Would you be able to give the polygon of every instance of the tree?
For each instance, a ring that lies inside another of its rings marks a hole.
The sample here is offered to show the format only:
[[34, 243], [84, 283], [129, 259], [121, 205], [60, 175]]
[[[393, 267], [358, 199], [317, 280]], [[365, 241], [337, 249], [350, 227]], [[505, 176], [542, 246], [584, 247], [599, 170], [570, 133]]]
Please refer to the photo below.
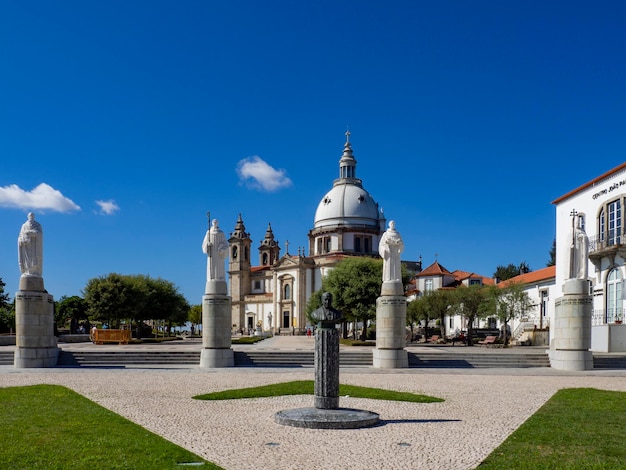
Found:
[[522, 284], [518, 283], [513, 283], [503, 288], [493, 287], [492, 290], [496, 305], [496, 313], [498, 317], [504, 325], [504, 345], [507, 346], [510, 339], [508, 324], [513, 319], [525, 316], [532, 308], [532, 303]]
[[376, 318], [376, 299], [380, 296], [382, 281], [382, 260], [363, 257], [354, 257], [344, 259], [325, 276], [322, 281], [322, 291], [329, 292], [333, 295], [333, 306], [342, 313], [344, 324], [351, 322], [363, 321], [362, 340], [367, 337], [367, 321]]
[[311, 323], [316, 323], [311, 317], [312, 312], [318, 308], [322, 306], [322, 301], [321, 299], [323, 292], [321, 288], [313, 293], [307, 302], [305, 309], [306, 314], [307, 318]]
[[15, 329], [15, 311], [14, 304], [10, 300], [9, 294], [4, 292], [5, 287], [6, 285], [0, 277], [0, 331], [6, 330], [12, 333]]
[[[409, 304], [407, 308], [407, 318], [410, 312], [415, 311], [419, 318], [426, 320], [427, 326], [429, 319], [437, 318], [440, 320], [441, 338], [445, 337], [445, 316], [448, 312], [449, 308], [454, 301], [451, 296], [452, 291], [439, 289], [425, 292], [424, 295]], [[411, 304], [415, 304], [413, 307]]]
[[118, 323], [124, 319], [132, 318], [133, 314], [133, 294], [131, 291], [131, 286], [124, 277], [125, 276], [115, 273], [97, 278], [93, 278], [88, 281], [83, 293], [88, 306], [88, 314], [91, 319], [108, 323], [111, 326]]
[[[84, 320], [88, 319], [87, 311], [88, 307], [87, 303], [83, 298], [76, 296], [66, 297], [68, 296], [62, 296], [55, 304], [55, 323], [57, 327], [64, 327], [69, 320], [72, 326], [75, 326], [79, 320]], [[69, 332], [73, 333], [76, 331], [71, 331]]]
[[186, 322], [189, 309], [189, 304], [174, 284], [160, 278], [154, 279], [144, 275], [121, 275], [114, 272], [108, 275], [89, 280], [84, 290], [84, 294], [88, 307], [88, 313], [93, 319], [119, 325], [122, 320], [134, 320], [138, 323], [147, 319], [168, 321], [170, 323], [180, 324]]
[[188, 312], [188, 321], [192, 323], [193, 324], [201, 324], [202, 322], [202, 307], [200, 304], [196, 304], [191, 306]]
[[467, 346], [473, 346], [473, 324], [477, 318], [485, 318], [493, 305], [492, 298], [487, 287], [480, 285], [471, 285], [469, 286], [462, 286], [450, 292], [454, 292], [453, 297], [454, 301], [453, 308], [460, 315], [466, 319], [467, 327], [467, 333], [466, 342]]
[[551, 249], [549, 253], [550, 258], [546, 264], [546, 267], [555, 266], [556, 264], [556, 239], [553, 239], [553, 241]]
[[519, 275], [527, 273], [533, 271], [524, 260], [519, 266], [513, 265], [515, 264], [510, 264], [507, 266], [500, 265], [497, 267], [493, 277], [497, 279], [501, 282], [510, 279]]

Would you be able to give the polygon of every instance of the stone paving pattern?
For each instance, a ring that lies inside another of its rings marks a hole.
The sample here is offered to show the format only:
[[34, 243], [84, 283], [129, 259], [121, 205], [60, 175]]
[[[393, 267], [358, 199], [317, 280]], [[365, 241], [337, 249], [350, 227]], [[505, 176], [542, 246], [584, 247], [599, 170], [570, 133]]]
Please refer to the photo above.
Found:
[[[626, 391], [626, 370], [611, 370], [576, 372], [555, 371], [549, 368], [513, 369], [410, 369], [382, 370], [371, 368], [341, 368], [340, 383], [412, 392], [445, 398], [443, 403], [419, 404], [340, 397], [340, 407], [368, 410], [380, 414], [381, 426], [351, 430], [325, 430], [298, 428], [280, 425], [274, 421], [274, 414], [280, 410], [313, 406], [313, 396], [297, 396], [221, 401], [202, 401], [191, 399], [196, 394], [296, 380], [314, 380], [314, 368], [236, 368], [204, 370], [193, 366], [164, 366], [160, 367], [16, 369], [12, 366], [0, 366], [0, 386], [19, 386], [43, 383], [64, 385], [109, 409], [226, 469], [470, 469], [474, 468], [560, 388], [581, 387]], [[263, 346], [269, 349], [313, 348], [313, 340], [298, 338], [274, 338]]]

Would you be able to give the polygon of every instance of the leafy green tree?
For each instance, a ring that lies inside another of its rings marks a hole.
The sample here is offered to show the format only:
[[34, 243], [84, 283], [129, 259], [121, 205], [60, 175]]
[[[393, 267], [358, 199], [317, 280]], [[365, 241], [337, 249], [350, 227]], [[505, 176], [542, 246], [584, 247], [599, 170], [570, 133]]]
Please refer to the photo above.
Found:
[[497, 267], [493, 277], [498, 279], [501, 282], [510, 279], [519, 275], [527, 273], [532, 271], [528, 264], [524, 261], [517, 266], [513, 264], [510, 264], [507, 266], [500, 265]]
[[145, 303], [143, 318], [148, 319], [164, 320], [169, 322], [171, 328], [171, 324], [181, 325], [187, 322], [190, 306], [187, 301], [174, 284], [166, 280], [160, 278], [156, 279], [145, 277], [144, 281], [147, 287], [147, 293]]
[[313, 293], [307, 302], [305, 309], [306, 315], [310, 323], [314, 324], [316, 322], [311, 317], [312, 312], [318, 308], [322, 306], [322, 301], [321, 299], [323, 292], [322, 288]]
[[129, 319], [138, 322], [150, 319], [167, 321], [171, 324], [181, 324], [186, 321], [189, 310], [189, 304], [179, 292], [176, 286], [170, 282], [162, 279], [154, 279], [144, 275], [122, 275], [115, 273], [89, 280], [84, 290], [85, 300], [88, 306], [88, 314], [94, 319], [117, 325], [123, 320]]
[[0, 279], [0, 331], [5, 330], [12, 333], [15, 329], [15, 312], [14, 303], [11, 302], [9, 294], [4, 292], [6, 284], [5, 284], [1, 277]]
[[0, 278], [0, 308], [10, 308], [10, 298], [9, 294], [4, 292], [5, 291], [6, 283], [2, 280], [4, 279]]
[[367, 338], [367, 320], [374, 320], [376, 316], [376, 299], [380, 296], [382, 281], [382, 260], [363, 257], [353, 257], [344, 259], [325, 276], [322, 281], [322, 291], [329, 292], [333, 295], [333, 306], [342, 313], [344, 323], [363, 321], [362, 339]]
[[498, 317], [504, 324], [504, 346], [508, 345], [510, 338], [508, 324], [513, 319], [522, 317], [528, 314], [533, 307], [530, 299], [522, 284], [517, 283], [513, 283], [503, 288], [492, 287], [492, 294], [496, 303], [496, 313]]
[[484, 318], [491, 312], [493, 312], [493, 298], [490, 294], [488, 287], [480, 285], [471, 285], [469, 286], [461, 286], [454, 290], [452, 297], [454, 300], [453, 309], [458, 314], [462, 316], [466, 319], [467, 327], [467, 336], [466, 341], [467, 346], [473, 346], [473, 325], [476, 319]]
[[454, 291], [439, 289], [425, 292], [423, 296], [416, 300], [417, 304], [416, 308], [422, 317], [428, 324], [428, 320], [438, 318], [440, 325], [440, 334], [441, 338], [445, 337], [445, 315], [449, 313], [449, 308], [454, 302], [451, 292]]
[[123, 275], [115, 273], [112, 273], [105, 276], [89, 279], [83, 293], [88, 306], [88, 313], [91, 319], [108, 323], [110, 326], [114, 325], [118, 325], [121, 320], [130, 318], [134, 315], [131, 287]]
[[87, 311], [88, 307], [87, 302], [82, 297], [76, 296], [66, 297], [68, 296], [62, 296], [55, 304], [55, 323], [57, 327], [64, 327], [69, 320], [71, 324], [74, 324], [81, 320], [85, 320], [88, 319]]
[[191, 306], [188, 312], [188, 321], [192, 323], [197, 325], [202, 323], [202, 305], [198, 304]]

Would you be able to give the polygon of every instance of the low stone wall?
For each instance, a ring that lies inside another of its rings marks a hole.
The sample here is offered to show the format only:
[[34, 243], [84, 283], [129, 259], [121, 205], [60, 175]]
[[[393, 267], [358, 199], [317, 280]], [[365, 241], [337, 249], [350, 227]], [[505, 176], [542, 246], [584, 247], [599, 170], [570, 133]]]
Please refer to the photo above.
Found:
[[16, 336], [14, 335], [0, 335], [0, 346], [16, 345]]
[[58, 336], [58, 342], [68, 343], [91, 342], [90, 335], [88, 334], [63, 334]]

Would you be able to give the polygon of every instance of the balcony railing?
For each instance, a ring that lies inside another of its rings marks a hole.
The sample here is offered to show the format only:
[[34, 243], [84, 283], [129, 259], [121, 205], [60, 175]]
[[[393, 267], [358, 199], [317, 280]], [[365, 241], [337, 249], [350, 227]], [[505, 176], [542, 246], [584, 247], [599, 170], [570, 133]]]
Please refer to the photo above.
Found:
[[623, 236], [621, 232], [613, 230], [606, 233], [589, 237], [589, 254], [601, 251], [611, 247], [622, 245]]
[[594, 310], [592, 316], [592, 325], [601, 325], [613, 323], [620, 322], [624, 319], [624, 309], [620, 308], [611, 308], [604, 310]]

